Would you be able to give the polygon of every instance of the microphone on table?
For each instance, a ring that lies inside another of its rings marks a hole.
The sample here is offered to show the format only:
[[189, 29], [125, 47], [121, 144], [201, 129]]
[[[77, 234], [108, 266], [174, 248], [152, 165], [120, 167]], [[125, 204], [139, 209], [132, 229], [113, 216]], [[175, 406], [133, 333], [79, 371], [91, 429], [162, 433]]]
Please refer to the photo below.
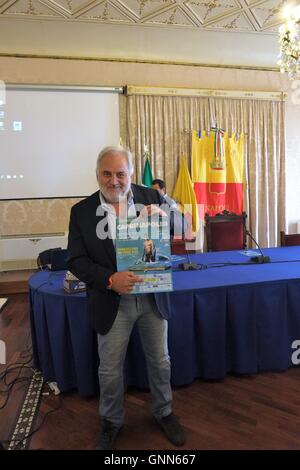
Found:
[[251, 233], [247, 230], [246, 231], [246, 235], [248, 235], [255, 244], [257, 247], [260, 253], [260, 255], [259, 256], [255, 256], [250, 258], [250, 261], [258, 264], [269, 263], [271, 260], [269, 256], [266, 256], [264, 255], [262, 250], [258, 243], [254, 238]]
[[197, 270], [198, 268], [198, 267], [197, 263], [195, 263], [191, 262], [190, 257], [190, 256], [186, 247], [185, 242], [184, 244], [184, 250], [188, 260], [188, 262], [186, 262], [178, 264], [178, 268], [183, 270], [184, 271], [193, 270]]

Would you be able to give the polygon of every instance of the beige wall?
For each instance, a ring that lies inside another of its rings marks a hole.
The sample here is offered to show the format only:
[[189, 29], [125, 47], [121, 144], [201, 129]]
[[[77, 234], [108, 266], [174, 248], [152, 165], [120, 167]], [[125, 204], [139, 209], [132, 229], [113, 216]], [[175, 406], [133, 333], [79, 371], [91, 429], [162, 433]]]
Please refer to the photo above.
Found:
[[[277, 72], [191, 66], [110, 61], [57, 59], [0, 57], [0, 79], [8, 83], [54, 84], [103, 85], [115, 86], [134, 85], [162, 86], [225, 89], [267, 91], [288, 91], [291, 97], [291, 86], [286, 77]], [[66, 199], [60, 200], [0, 202], [0, 212], [1, 232], [5, 234], [20, 233], [44, 233], [64, 231], [67, 229], [70, 208], [75, 200]], [[300, 219], [300, 187], [298, 183], [300, 179], [300, 138], [293, 134], [293, 148], [288, 149], [287, 180], [287, 219], [292, 230], [295, 226], [295, 222]], [[300, 120], [300, 104], [293, 103], [290, 97], [287, 108], [289, 112], [289, 121], [299, 128]], [[121, 136], [125, 138], [125, 105], [126, 99], [122, 96], [121, 103]]]
[[39, 234], [67, 232], [70, 209], [79, 199], [71, 198], [67, 199], [30, 200], [16, 201], [4, 201], [0, 202], [0, 208], [1, 234], [6, 235]]
[[[5, 13], [0, 16], [1, 25], [0, 30], [0, 53], [21, 54], [33, 54], [54, 56], [112, 58], [164, 61], [196, 63], [262, 66], [277, 67], [278, 43], [277, 33], [271, 35], [268, 31], [257, 33], [241, 31], [237, 24], [230, 28], [205, 30], [201, 28], [182, 27], [174, 24], [148, 25], [142, 19], [142, 24], [114, 24], [101, 21], [100, 22], [76, 20], [77, 13], [71, 18], [57, 18], [48, 19], [43, 15], [34, 17], [24, 14], [17, 17], [10, 17]], [[128, 2], [137, 7], [139, 3], [147, 9], [163, 6], [163, 2]], [[73, 8], [77, 9], [79, 3], [82, 7], [84, 2], [73, 2]], [[39, 2], [33, 2], [33, 6], [39, 10]], [[0, 0], [0, 11], [4, 1]], [[19, 11], [23, 9], [19, 2]], [[222, 9], [217, 10], [222, 13]]]
[[122, 86], [128, 84], [155, 86], [176, 86], [200, 88], [243, 89], [267, 91], [286, 89], [290, 86], [284, 76], [277, 72], [259, 71], [255, 70], [207, 67], [185, 65], [155, 64], [138, 62], [64, 59], [30, 58], [15, 58], [2, 56], [0, 60], [0, 76], [2, 80], [15, 83], [58, 84], [107, 85], [115, 85]]

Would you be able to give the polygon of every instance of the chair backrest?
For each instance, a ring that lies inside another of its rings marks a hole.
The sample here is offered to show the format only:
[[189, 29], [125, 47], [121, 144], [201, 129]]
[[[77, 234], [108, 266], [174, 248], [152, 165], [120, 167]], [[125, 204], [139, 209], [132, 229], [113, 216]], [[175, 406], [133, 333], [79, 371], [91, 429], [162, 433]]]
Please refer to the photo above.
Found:
[[280, 235], [281, 247], [286, 246], [295, 246], [300, 245], [300, 234], [285, 234], [285, 232], [281, 230]]
[[213, 216], [205, 215], [205, 226], [207, 247], [207, 251], [220, 251], [244, 249], [246, 248], [246, 218], [247, 216], [245, 212], [239, 215], [224, 210], [223, 213]]
[[197, 251], [188, 249], [187, 244], [188, 243], [189, 243], [195, 242], [195, 239], [172, 239], [171, 242], [171, 254], [186, 254], [187, 252], [192, 254], [193, 253], [197, 253], [195, 252]]

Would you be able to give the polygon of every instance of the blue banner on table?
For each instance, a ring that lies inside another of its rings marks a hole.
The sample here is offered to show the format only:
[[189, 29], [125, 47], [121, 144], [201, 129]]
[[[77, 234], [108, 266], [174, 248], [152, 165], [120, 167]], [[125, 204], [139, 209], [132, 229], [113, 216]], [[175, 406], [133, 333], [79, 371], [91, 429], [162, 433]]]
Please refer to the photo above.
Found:
[[170, 249], [169, 222], [167, 217], [152, 216], [152, 218], [118, 219], [117, 223], [116, 240], [116, 254], [118, 271], [131, 271], [138, 276], [143, 278], [143, 282], [136, 283], [132, 292], [134, 294], [157, 292], [167, 292], [173, 290], [172, 277], [171, 254]]

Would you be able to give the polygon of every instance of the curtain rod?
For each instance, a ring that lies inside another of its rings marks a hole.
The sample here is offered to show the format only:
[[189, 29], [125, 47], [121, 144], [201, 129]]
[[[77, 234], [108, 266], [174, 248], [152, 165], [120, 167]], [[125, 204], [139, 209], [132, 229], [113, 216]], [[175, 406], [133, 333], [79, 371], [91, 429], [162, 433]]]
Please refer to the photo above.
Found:
[[279, 91], [275, 91], [271, 92], [267, 91], [234, 90], [224, 90], [204, 89], [172, 87], [161, 87], [135, 86], [129, 85], [125, 87], [124, 93], [128, 96], [135, 95], [158, 96], [202, 97], [224, 98], [247, 99], [278, 101], [285, 101], [287, 98], [287, 93]]

